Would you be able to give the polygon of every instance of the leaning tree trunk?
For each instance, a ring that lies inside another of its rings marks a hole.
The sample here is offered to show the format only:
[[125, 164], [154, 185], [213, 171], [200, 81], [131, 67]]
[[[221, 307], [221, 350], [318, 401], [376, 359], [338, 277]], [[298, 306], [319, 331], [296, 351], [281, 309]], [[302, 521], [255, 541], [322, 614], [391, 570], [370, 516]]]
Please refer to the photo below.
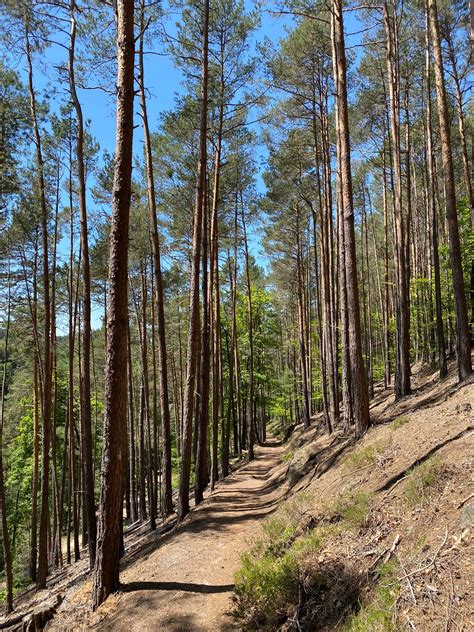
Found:
[[119, 562], [122, 538], [123, 482], [123, 452], [127, 415], [127, 368], [128, 280], [128, 246], [133, 144], [134, 51], [134, 0], [117, 0], [117, 60], [118, 64], [116, 145], [112, 202], [112, 213], [110, 239], [107, 310], [107, 332], [105, 388], [104, 440], [101, 479], [97, 547], [93, 583], [93, 607], [97, 608], [119, 585]]
[[459, 380], [464, 381], [468, 379], [472, 373], [471, 354], [471, 344], [462, 263], [462, 259], [457, 215], [455, 183], [450, 131], [450, 122], [448, 110], [438, 20], [437, 5], [436, 0], [428, 0], [428, 10], [433, 46], [435, 74], [442, 159], [444, 174], [446, 212], [448, 227], [456, 320], [456, 346]]

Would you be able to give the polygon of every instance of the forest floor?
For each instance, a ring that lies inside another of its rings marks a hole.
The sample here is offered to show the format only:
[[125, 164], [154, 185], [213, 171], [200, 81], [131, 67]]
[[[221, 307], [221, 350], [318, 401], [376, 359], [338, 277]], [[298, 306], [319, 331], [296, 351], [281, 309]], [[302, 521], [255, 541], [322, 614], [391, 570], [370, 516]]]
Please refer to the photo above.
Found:
[[174, 630], [229, 630], [234, 626], [227, 613], [230, 609], [234, 574], [239, 565], [240, 553], [250, 545], [259, 527], [259, 520], [276, 508], [281, 497], [286, 468], [281, 459], [284, 447], [275, 442], [257, 448], [255, 460], [239, 469], [219, 484], [200, 506], [194, 509], [183, 523], [168, 534], [148, 538], [145, 545], [127, 562], [121, 574], [122, 591], [110, 597], [96, 613], [90, 613], [91, 581], [86, 581], [68, 594], [57, 615], [47, 630], [68, 631], [91, 628], [103, 630], [143, 631]]
[[[474, 381], [458, 387], [454, 371], [441, 383], [434, 372], [426, 368], [414, 367], [412, 395], [396, 403], [391, 390], [378, 388], [371, 404], [372, 427], [358, 443], [339, 432], [324, 434], [319, 417], [308, 431], [298, 427], [285, 446], [273, 441], [257, 448], [255, 460], [243, 466], [218, 485], [181, 525], [165, 532], [148, 533], [140, 529], [129, 535], [121, 578], [123, 590], [109, 598], [95, 613], [91, 612], [91, 580], [82, 561], [76, 566], [75, 576], [51, 583], [50, 590], [35, 596], [36, 603], [59, 591], [64, 599], [46, 630], [74, 631], [92, 629], [126, 631], [209, 631], [241, 629], [243, 624], [231, 617], [234, 575], [239, 566], [241, 553], [250, 548], [261, 535], [262, 520], [296, 499], [304, 498], [305, 508], [301, 512], [302, 530], [327, 522], [333, 500], [364, 493], [371, 499], [367, 514], [354, 531], [335, 530], [311, 563], [336, 575], [338, 584], [322, 597], [329, 609], [313, 603], [314, 611], [320, 612], [318, 623], [311, 623], [309, 602], [301, 630], [337, 630], [349, 610], [370, 596], [375, 581], [371, 574], [376, 565], [388, 555], [396, 558], [404, 572], [395, 606], [400, 629], [424, 632], [451, 631], [474, 632], [474, 597], [471, 584], [474, 571], [474, 551], [472, 546], [474, 459]], [[416, 465], [431, 462], [436, 458], [436, 471], [429, 490], [414, 486], [414, 498], [408, 495]], [[338, 590], [346, 592], [351, 585], [352, 603], [346, 603]], [[26, 596], [17, 603], [20, 608], [32, 608]]]

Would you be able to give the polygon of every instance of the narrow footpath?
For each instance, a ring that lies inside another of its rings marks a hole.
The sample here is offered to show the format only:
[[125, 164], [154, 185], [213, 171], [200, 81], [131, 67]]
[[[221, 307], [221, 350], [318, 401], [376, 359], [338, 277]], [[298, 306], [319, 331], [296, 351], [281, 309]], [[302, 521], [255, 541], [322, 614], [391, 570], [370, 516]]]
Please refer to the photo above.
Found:
[[120, 575], [124, 590], [110, 597], [95, 614], [90, 611], [91, 580], [86, 581], [68, 593], [56, 616], [46, 629], [60, 632], [94, 629], [105, 631], [159, 631], [182, 632], [231, 630], [235, 627], [228, 613], [232, 607], [233, 576], [239, 565], [240, 554], [249, 547], [259, 531], [259, 522], [276, 507], [285, 490], [284, 482], [286, 467], [281, 460], [285, 447], [271, 442], [256, 449], [256, 459], [238, 470], [218, 485], [213, 493], [177, 528], [168, 534], [147, 539], [146, 550], [139, 552], [126, 566]]

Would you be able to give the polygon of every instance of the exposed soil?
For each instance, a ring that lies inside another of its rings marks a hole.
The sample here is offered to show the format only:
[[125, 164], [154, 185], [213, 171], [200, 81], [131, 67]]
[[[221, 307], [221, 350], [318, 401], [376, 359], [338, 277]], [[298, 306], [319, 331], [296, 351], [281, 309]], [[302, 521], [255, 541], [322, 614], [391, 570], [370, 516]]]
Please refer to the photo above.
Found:
[[[474, 382], [458, 387], [453, 371], [445, 381], [437, 382], [436, 373], [420, 367], [413, 377], [414, 394], [395, 404], [392, 391], [379, 389], [370, 407], [374, 425], [358, 444], [338, 431], [328, 438], [318, 418], [307, 432], [298, 427], [286, 446], [274, 442], [257, 448], [255, 461], [238, 469], [215, 489], [198, 508], [193, 509], [183, 524], [166, 532], [148, 533], [146, 525], [134, 528], [127, 536], [127, 551], [121, 576], [123, 590], [109, 598], [97, 612], [91, 613], [91, 581], [83, 561], [52, 577], [49, 591], [31, 598], [31, 593], [17, 600], [17, 606], [26, 610], [54, 592], [65, 598], [47, 629], [65, 632], [74, 630], [207, 631], [242, 629], [230, 616], [233, 579], [241, 554], [259, 537], [261, 520], [287, 498], [304, 491], [312, 500], [307, 518], [313, 526], [325, 521], [325, 510], [339, 494], [364, 491], [374, 494], [369, 515], [358, 532], [335, 533], [320, 552], [312, 567], [335, 569], [332, 595], [338, 595], [337, 579], [346, 575], [350, 584], [357, 587], [357, 601], [370, 596], [375, 580], [374, 569], [396, 543], [391, 555], [396, 556], [408, 578], [402, 578], [395, 611], [400, 629], [424, 632], [474, 631], [474, 598], [471, 585], [474, 572], [474, 553], [472, 544], [474, 459]], [[411, 506], [406, 503], [405, 490], [411, 468], [433, 455], [442, 463], [438, 479], [423, 503]], [[306, 630], [337, 630], [345, 614], [327, 612], [327, 624], [310, 623]], [[351, 464], [350, 456], [374, 445], [376, 457], [370, 464]], [[403, 424], [391, 423], [403, 414]]]
[[259, 521], [276, 507], [282, 495], [286, 466], [280, 462], [285, 448], [276, 443], [257, 448], [255, 461], [242, 467], [218, 485], [213, 493], [177, 528], [167, 535], [149, 538], [143, 549], [138, 551], [122, 572], [123, 591], [113, 596], [94, 614], [90, 613], [91, 581], [86, 581], [68, 594], [53, 622], [48, 626], [48, 630], [69, 631], [82, 629], [158, 631], [230, 630], [235, 625], [226, 613], [230, 610], [234, 571], [238, 568], [240, 553], [248, 547], [259, 530]]
[[[308, 560], [309, 567], [318, 572], [337, 563], [344, 563], [344, 573], [352, 577], [352, 583], [357, 585], [357, 597], [352, 606], [357, 610], [360, 600], [369, 599], [377, 578], [377, 566], [387, 555], [398, 562], [400, 569], [400, 591], [394, 608], [397, 630], [417, 630], [421, 632], [474, 631], [474, 549], [473, 545], [474, 501], [474, 383], [457, 386], [455, 374], [440, 383], [433, 372], [423, 369], [414, 375], [412, 395], [397, 403], [389, 391], [380, 391], [372, 403], [371, 412], [375, 425], [356, 445], [342, 435], [321, 435], [314, 429], [294, 434], [290, 444], [296, 452], [289, 466], [293, 494], [303, 491], [310, 497], [310, 508], [305, 517], [313, 527], [324, 523], [330, 507], [337, 497], [365, 492], [373, 495], [364, 524], [358, 530], [337, 532], [326, 541], [314, 560]], [[423, 498], [415, 498], [409, 504], [406, 493], [412, 468], [430, 458], [434, 456], [439, 464], [435, 482]], [[336, 607], [329, 625], [311, 619], [311, 614], [302, 609], [301, 630], [336, 630], [346, 614]], [[364, 454], [370, 447], [376, 456], [370, 463], [351, 461], [351, 457]], [[298, 480], [298, 472], [308, 473]], [[401, 417], [402, 423], [391, 423]], [[293, 461], [298, 463], [292, 473]], [[308, 459], [306, 467], [301, 463]]]

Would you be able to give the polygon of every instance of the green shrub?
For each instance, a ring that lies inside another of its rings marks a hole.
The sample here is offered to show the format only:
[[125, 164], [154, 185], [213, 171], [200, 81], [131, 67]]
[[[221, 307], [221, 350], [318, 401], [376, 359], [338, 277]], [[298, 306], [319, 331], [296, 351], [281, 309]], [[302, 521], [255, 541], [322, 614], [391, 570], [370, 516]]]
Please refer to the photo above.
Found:
[[298, 587], [298, 564], [295, 556], [290, 550], [278, 558], [268, 553], [260, 557], [254, 558], [251, 553], [244, 554], [241, 559], [241, 568], [235, 573], [234, 600], [236, 604], [234, 615], [249, 622], [259, 630], [263, 626], [270, 626], [281, 618], [285, 613], [285, 604], [294, 600]]
[[407, 502], [410, 506], [422, 505], [426, 503], [429, 498], [430, 489], [434, 487], [439, 480], [442, 469], [440, 458], [436, 455], [421, 463], [410, 471], [408, 481], [405, 488], [404, 495]]
[[401, 415], [393, 420], [390, 425], [393, 430], [397, 429], [408, 423], [409, 423], [410, 419], [408, 415]]
[[278, 555], [288, 547], [294, 536], [296, 528], [296, 524], [289, 522], [279, 515], [265, 519], [262, 525], [263, 537], [261, 542], [265, 551]]
[[323, 528], [318, 528], [310, 531], [307, 535], [297, 538], [292, 545], [291, 550], [298, 560], [302, 560], [309, 556], [321, 548], [322, 543], [324, 539], [324, 532]]
[[291, 461], [294, 455], [294, 451], [290, 450], [283, 455], [282, 460], [284, 463]]
[[398, 574], [398, 565], [392, 561], [381, 565], [379, 579], [374, 594], [371, 600], [361, 605], [357, 613], [350, 616], [343, 627], [344, 632], [395, 632], [396, 628], [393, 615], [393, 607], [395, 603], [399, 589]]
[[321, 546], [325, 531], [324, 527], [303, 532], [299, 531], [302, 516], [311, 507], [312, 495], [301, 493], [283, 504], [274, 514], [262, 522], [262, 534], [250, 551], [242, 555], [240, 568], [235, 575], [234, 599], [235, 607], [232, 614], [254, 629], [271, 629], [281, 619], [285, 617], [290, 606], [293, 608], [298, 596], [299, 566]]

